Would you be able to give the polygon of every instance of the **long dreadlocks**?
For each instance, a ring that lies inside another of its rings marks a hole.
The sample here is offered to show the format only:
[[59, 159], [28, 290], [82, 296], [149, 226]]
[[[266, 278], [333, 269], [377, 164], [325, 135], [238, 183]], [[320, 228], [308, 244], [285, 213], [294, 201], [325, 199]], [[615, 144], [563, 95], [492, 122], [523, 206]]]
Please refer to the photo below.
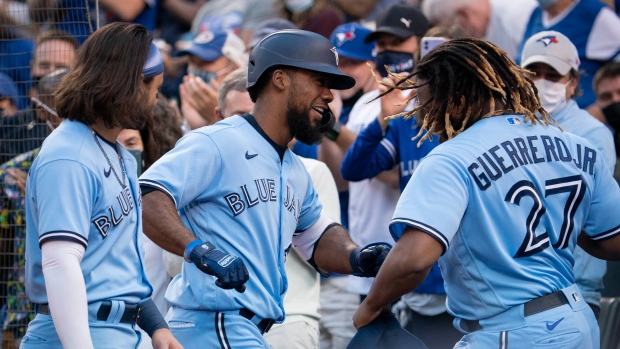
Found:
[[[393, 118], [401, 116], [409, 118], [423, 108], [427, 110], [419, 134], [412, 139], [420, 138], [418, 145], [428, 138], [432, 139], [431, 132], [446, 136], [448, 140], [459, 134], [479, 120], [509, 112], [525, 115], [525, 120], [535, 125], [538, 122], [549, 126], [554, 119], [542, 108], [535, 85], [527, 76], [530, 72], [519, 67], [498, 47], [488, 42], [473, 38], [463, 38], [448, 41], [428, 53], [419, 63], [414, 72], [403, 78], [397, 75], [391, 74], [400, 80], [394, 85], [385, 84], [389, 89], [376, 98], [380, 98], [394, 90], [407, 90], [417, 88], [428, 84], [431, 98], [412, 110], [391, 116]], [[411, 82], [414, 75], [426, 82], [422, 85]], [[500, 106], [496, 105], [496, 99], [502, 102]]]

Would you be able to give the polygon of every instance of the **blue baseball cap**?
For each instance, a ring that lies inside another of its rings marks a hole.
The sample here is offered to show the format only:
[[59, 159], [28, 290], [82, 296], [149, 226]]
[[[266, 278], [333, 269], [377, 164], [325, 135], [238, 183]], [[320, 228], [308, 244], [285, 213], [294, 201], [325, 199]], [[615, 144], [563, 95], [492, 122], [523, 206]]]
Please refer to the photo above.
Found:
[[18, 94], [17, 89], [14, 83], [10, 77], [3, 73], [0, 73], [0, 98], [7, 98], [11, 99], [13, 104], [17, 107], [17, 100]]
[[380, 315], [369, 324], [359, 329], [348, 345], [346, 349], [396, 349], [400, 348], [415, 349], [428, 349], [428, 347], [419, 339], [404, 329], [395, 317], [393, 313], [385, 313]]
[[348, 58], [360, 60], [374, 60], [376, 55], [375, 46], [373, 42], [365, 43], [366, 38], [372, 31], [360, 24], [356, 23], [348, 23], [339, 26], [332, 32], [330, 39], [339, 55]]
[[239, 66], [243, 66], [247, 64], [247, 57], [245, 54], [245, 44], [241, 38], [231, 32], [215, 32], [207, 31], [199, 34], [193, 41], [190, 47], [179, 52], [179, 55], [185, 55], [190, 54], [204, 61], [210, 62], [224, 56]]

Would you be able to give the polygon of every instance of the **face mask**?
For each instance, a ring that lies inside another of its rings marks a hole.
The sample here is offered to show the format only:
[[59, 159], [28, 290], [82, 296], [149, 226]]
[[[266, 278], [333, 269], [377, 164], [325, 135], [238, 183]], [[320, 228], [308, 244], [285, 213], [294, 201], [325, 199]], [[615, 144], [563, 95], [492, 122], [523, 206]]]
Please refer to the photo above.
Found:
[[602, 111], [609, 125], [614, 129], [616, 133], [620, 133], [620, 102], [615, 102], [606, 107], [602, 109]]
[[552, 82], [544, 79], [539, 79], [534, 81], [538, 91], [542, 106], [548, 113], [553, 114], [561, 110], [566, 106], [568, 102], [566, 98], [566, 89], [570, 81], [565, 84]]
[[377, 54], [376, 59], [376, 65], [379, 72], [382, 77], [387, 77], [388, 75], [385, 66], [387, 65], [391, 72], [396, 74], [403, 73], [411, 73], [414, 67], [414, 63], [413, 54], [405, 52], [389, 51], [386, 50]]
[[236, 65], [230, 64], [222, 69], [216, 72], [211, 72], [203, 71], [197, 68], [193, 67], [188, 67], [188, 74], [192, 74], [200, 78], [211, 87], [211, 79], [215, 79], [224, 74], [234, 69]]
[[555, 4], [559, 0], [538, 0], [540, 7], [544, 9], [549, 7]]
[[204, 71], [201, 70], [193, 67], [188, 67], [188, 71], [187, 69], [188, 74], [191, 74], [197, 77], [200, 77], [204, 82], [210, 86], [211, 86], [211, 80], [216, 78], [217, 77], [217, 73]]
[[293, 13], [299, 13], [303, 12], [312, 7], [312, 6], [314, 2], [313, 0], [284, 0], [284, 4], [287, 9]]

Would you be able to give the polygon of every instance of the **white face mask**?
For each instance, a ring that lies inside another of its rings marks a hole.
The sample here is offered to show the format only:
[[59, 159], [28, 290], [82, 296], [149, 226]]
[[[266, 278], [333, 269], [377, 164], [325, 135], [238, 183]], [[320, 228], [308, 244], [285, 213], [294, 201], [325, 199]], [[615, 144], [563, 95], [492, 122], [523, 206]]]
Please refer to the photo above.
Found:
[[314, 1], [312, 0], [285, 0], [284, 3], [287, 9], [293, 13], [300, 13], [305, 11], [311, 7], [312, 7]]
[[566, 98], [566, 88], [571, 81], [569, 80], [566, 84], [553, 82], [543, 79], [539, 79], [534, 81], [538, 91], [542, 106], [548, 113], [553, 114], [561, 110], [566, 106], [568, 102]]

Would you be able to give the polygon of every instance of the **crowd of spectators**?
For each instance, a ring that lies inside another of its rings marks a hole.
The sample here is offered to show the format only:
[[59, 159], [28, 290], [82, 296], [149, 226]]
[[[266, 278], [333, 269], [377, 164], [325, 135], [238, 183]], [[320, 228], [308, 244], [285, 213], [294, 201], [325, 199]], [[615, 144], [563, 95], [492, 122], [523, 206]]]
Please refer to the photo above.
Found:
[[[419, 148], [410, 140], [420, 130], [415, 118], [390, 120], [385, 117], [414, 109], [416, 102], [408, 92], [393, 91], [382, 99], [375, 98], [397, 79], [394, 74], [411, 72], [421, 57], [421, 40], [425, 37], [455, 38], [473, 36], [490, 41], [532, 73], [543, 105], [566, 131], [582, 135], [601, 147], [612, 172], [620, 147], [620, 5], [618, 0], [204, 0], [38, 0], [4, 0], [0, 2], [0, 224], [2, 253], [10, 257], [0, 259], [0, 320], [4, 331], [3, 348], [16, 348], [33, 311], [25, 295], [23, 281], [24, 224], [23, 220], [25, 177], [44, 140], [61, 121], [55, 111], [54, 90], [73, 64], [76, 51], [94, 29], [112, 21], [127, 21], [141, 24], [151, 31], [164, 60], [165, 76], [154, 118], [141, 130], [124, 132], [119, 141], [138, 155], [145, 170], [174, 145], [184, 132], [216, 123], [229, 116], [250, 112], [253, 105], [244, 88], [249, 51], [265, 36], [277, 30], [297, 28], [315, 32], [331, 40], [339, 56], [340, 69], [357, 80], [354, 88], [336, 93], [330, 107], [339, 120], [318, 146], [292, 141], [289, 148], [300, 156], [324, 162], [328, 171], [321, 168], [320, 176], [332, 176], [338, 193], [339, 220], [349, 229], [352, 239], [361, 246], [373, 241], [392, 241], [387, 228], [400, 194], [420, 160], [438, 144], [438, 139], [424, 141]], [[307, 297], [287, 304], [316, 303], [319, 308], [293, 318], [306, 323], [321, 337], [320, 348], [344, 348], [355, 332], [352, 319], [356, 306], [368, 291], [373, 281], [335, 275], [319, 280], [315, 273], [307, 287], [321, 286], [320, 303], [318, 292], [296, 292], [287, 297]], [[452, 317], [446, 312], [445, 295], [440, 269], [435, 265], [425, 283], [393, 307], [403, 325], [433, 348], [451, 348], [460, 335], [451, 327]], [[157, 294], [153, 295], [162, 314], [167, 307], [163, 294], [168, 281], [178, 273], [178, 262], [144, 237], [144, 251], [150, 264], [145, 267]], [[559, 36], [573, 43], [567, 55], [573, 63], [565, 70], [552, 59], [541, 59], [527, 47], [532, 40], [553, 46]], [[583, 276], [593, 298], [587, 301], [596, 309], [602, 286], [605, 263], [595, 269], [576, 266], [577, 280]], [[580, 118], [599, 133], [570, 128], [571, 118]], [[551, 102], [552, 84], [561, 83], [562, 104]], [[311, 273], [297, 257], [298, 266], [290, 270], [296, 273]], [[620, 182], [620, 172], [616, 167], [615, 176]], [[288, 336], [299, 331], [292, 327]]]

